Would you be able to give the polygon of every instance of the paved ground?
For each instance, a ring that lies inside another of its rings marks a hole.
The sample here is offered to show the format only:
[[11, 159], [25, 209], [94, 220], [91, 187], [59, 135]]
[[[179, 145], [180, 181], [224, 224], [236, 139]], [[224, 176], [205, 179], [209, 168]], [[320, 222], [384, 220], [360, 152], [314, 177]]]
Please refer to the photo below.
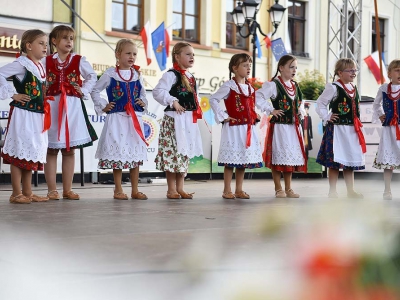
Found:
[[[167, 187], [163, 184], [140, 184], [141, 190], [149, 196], [148, 201], [117, 201], [112, 199], [112, 185], [87, 184], [82, 188], [76, 184], [75, 189], [82, 196], [80, 201], [55, 201], [25, 205], [9, 204], [10, 186], [0, 185], [0, 300], [27, 299], [83, 299], [246, 299], [268, 299], [265, 295], [290, 294], [298, 281], [298, 268], [293, 258], [301, 257], [301, 245], [305, 240], [313, 238], [315, 229], [330, 228], [351, 245], [354, 241], [375, 240], [371, 226], [376, 229], [378, 224], [390, 224], [394, 230], [400, 226], [400, 185], [393, 184], [394, 199], [390, 202], [381, 200], [383, 185], [382, 180], [358, 179], [355, 186], [367, 197], [363, 200], [333, 200], [326, 197], [328, 184], [327, 179], [294, 179], [293, 188], [303, 196], [299, 199], [274, 199], [273, 194], [273, 184], [271, 179], [263, 180], [245, 180], [244, 188], [251, 196], [251, 200], [225, 200], [221, 199], [222, 181], [188, 181], [185, 188], [189, 192], [196, 192], [194, 200], [168, 200], [164, 198]], [[37, 194], [45, 194], [45, 184], [35, 188]], [[339, 194], [345, 195], [343, 178], [339, 184]], [[126, 183], [125, 188], [129, 195], [130, 186]]]

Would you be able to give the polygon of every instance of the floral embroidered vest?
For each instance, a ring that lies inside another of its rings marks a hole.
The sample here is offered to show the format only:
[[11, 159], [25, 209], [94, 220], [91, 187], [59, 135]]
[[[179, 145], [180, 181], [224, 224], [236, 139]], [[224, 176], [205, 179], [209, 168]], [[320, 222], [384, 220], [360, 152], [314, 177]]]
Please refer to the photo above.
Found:
[[397, 114], [398, 118], [397, 123], [400, 124], [400, 106], [398, 100], [392, 100], [388, 97], [387, 93], [383, 92], [383, 109], [385, 113], [386, 117], [382, 125], [383, 126], [390, 126], [390, 124], [395, 114], [395, 110], [394, 112], [395, 107], [394, 102], [397, 101]]
[[235, 90], [231, 89], [227, 99], [225, 99], [225, 106], [229, 117], [236, 119], [236, 121], [229, 120], [229, 125], [232, 126], [248, 124], [254, 125], [256, 123], [257, 115], [255, 111], [255, 98], [253, 92], [250, 96], [246, 96], [242, 94], [237, 93]]
[[43, 103], [44, 101], [43, 86], [42, 82], [33, 75], [30, 71], [26, 70], [26, 75], [21, 82], [16, 76], [13, 76], [13, 83], [16, 90], [18, 94], [26, 94], [32, 99], [28, 102], [21, 103], [14, 100], [9, 104], [12, 106], [38, 113], [43, 113]]
[[293, 124], [294, 120], [294, 115], [299, 113], [299, 108], [302, 102], [302, 94], [300, 89], [297, 83], [295, 81], [296, 93], [294, 99], [292, 100], [278, 79], [274, 79], [277, 89], [277, 95], [275, 98], [271, 98], [272, 106], [273, 104], [274, 109], [283, 111], [285, 115], [277, 117], [272, 116], [269, 123]]
[[144, 111], [144, 108], [137, 104], [135, 104], [135, 100], [140, 97], [140, 93], [142, 86], [139, 80], [135, 81], [128, 82], [118, 81], [112, 77], [110, 83], [106, 89], [107, 94], [109, 102], [114, 102], [115, 104], [113, 109], [106, 114], [108, 114], [117, 112], [121, 112], [125, 111], [125, 105], [130, 101], [135, 111], [140, 111], [140, 112]]
[[[177, 80], [177, 82], [172, 86], [170, 91], [169, 92], [170, 95], [178, 99], [180, 105], [186, 109], [186, 111], [196, 111], [197, 107], [196, 103], [195, 96], [192, 92], [188, 91], [186, 87], [184, 85], [181, 78], [181, 74], [177, 71], [173, 69], [172, 69], [167, 72], [174, 72], [176, 76]], [[168, 107], [163, 111], [175, 111], [175, 108], [171, 108], [170, 106], [166, 106]], [[194, 90], [197, 91], [196, 83], [194, 83]]]
[[59, 70], [54, 62], [53, 56], [51, 55], [46, 57], [46, 61], [47, 81], [48, 86], [47, 95], [52, 96], [59, 95], [61, 92], [61, 87], [64, 86], [67, 96], [74, 96], [80, 98], [81, 96], [75, 89], [73, 86], [76, 85], [82, 86], [82, 81], [80, 77], [80, 72], [79, 68], [81, 57], [80, 55], [74, 55], [69, 63], [66, 67]]
[[[330, 102], [329, 107], [332, 113], [336, 113], [339, 117], [338, 120], [333, 121], [333, 124], [340, 125], [354, 125], [353, 114], [353, 109], [352, 100], [347, 94], [343, 88], [335, 84], [337, 89], [337, 96]], [[354, 99], [355, 103], [356, 114], [359, 119], [360, 116], [359, 106], [360, 98], [358, 92], [357, 87], [355, 87], [356, 91], [356, 94]]]

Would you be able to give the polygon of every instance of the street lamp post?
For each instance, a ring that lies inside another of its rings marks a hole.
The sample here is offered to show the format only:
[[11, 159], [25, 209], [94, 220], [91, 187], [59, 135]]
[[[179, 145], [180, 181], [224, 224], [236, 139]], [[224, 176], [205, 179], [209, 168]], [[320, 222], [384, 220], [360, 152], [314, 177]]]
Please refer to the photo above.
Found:
[[[260, 25], [256, 20], [256, 16], [259, 10], [262, 0], [245, 0], [241, 3], [240, 1], [231, 13], [239, 34], [241, 37], [246, 38], [252, 35], [251, 42], [253, 46], [253, 62], [252, 77], [255, 78], [255, 69], [256, 65], [255, 61], [256, 57], [256, 42], [257, 28], [263, 36], [267, 36], [262, 31]], [[272, 36], [276, 33], [278, 27], [282, 19], [284, 12], [286, 8], [279, 4], [279, 0], [275, 0], [275, 4], [271, 6], [269, 10], [268, 10], [270, 17], [274, 30]], [[246, 24], [248, 28], [248, 33], [244, 35], [241, 32], [242, 29]]]

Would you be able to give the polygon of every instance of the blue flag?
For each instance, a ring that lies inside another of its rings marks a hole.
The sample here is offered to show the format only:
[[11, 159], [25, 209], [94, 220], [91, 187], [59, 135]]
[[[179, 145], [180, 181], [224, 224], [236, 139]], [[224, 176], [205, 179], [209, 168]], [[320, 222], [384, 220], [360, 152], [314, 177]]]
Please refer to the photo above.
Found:
[[157, 62], [161, 71], [165, 70], [166, 69], [167, 59], [167, 54], [165, 44], [165, 35], [164, 22], [162, 22], [158, 28], [151, 33], [152, 42], [153, 48]]
[[257, 48], [257, 57], [260, 58], [262, 57], [262, 52], [260, 42], [257, 35], [255, 37], [255, 44]]
[[273, 53], [276, 60], [279, 61], [279, 60], [283, 55], [287, 54], [287, 52], [285, 48], [285, 46], [281, 38], [279, 38], [272, 41], [271, 44], [272, 53]]

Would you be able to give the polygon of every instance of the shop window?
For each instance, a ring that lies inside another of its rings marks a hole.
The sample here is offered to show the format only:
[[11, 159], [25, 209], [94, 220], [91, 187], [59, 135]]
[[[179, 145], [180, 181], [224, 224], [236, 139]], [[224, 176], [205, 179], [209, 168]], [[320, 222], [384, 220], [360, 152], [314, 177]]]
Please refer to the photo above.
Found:
[[174, 40], [182, 40], [190, 42], [199, 42], [199, 23], [200, 1], [196, 0], [173, 0], [173, 24], [172, 35]]
[[142, 28], [143, 24], [143, 0], [112, 0], [112, 29], [115, 31], [122, 31], [134, 33], [139, 33]]

